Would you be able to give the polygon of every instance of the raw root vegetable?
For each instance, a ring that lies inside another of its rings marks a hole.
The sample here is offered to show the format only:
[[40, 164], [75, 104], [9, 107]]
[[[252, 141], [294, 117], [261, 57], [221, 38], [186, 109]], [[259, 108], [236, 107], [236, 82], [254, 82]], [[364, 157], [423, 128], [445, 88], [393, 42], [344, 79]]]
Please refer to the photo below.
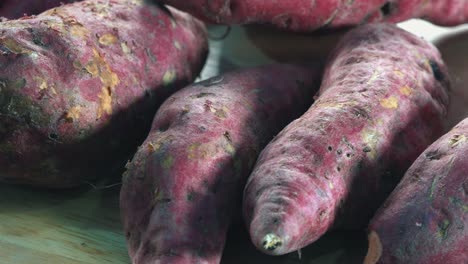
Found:
[[365, 226], [375, 211], [395, 186], [406, 170], [424, 149], [443, 133], [442, 120], [445, 116], [448, 100], [449, 77], [445, 66], [436, 48], [423, 40], [391, 24], [369, 24], [353, 30], [346, 34], [332, 54], [327, 64], [318, 100], [303, 116], [286, 127], [262, 152], [244, 191], [244, 213], [253, 243], [266, 254], [279, 255], [297, 250], [313, 242], [333, 227], [357, 228]]
[[273, 65], [233, 72], [195, 84], [176, 93], [163, 104], [156, 115], [151, 132], [133, 159], [124, 175], [120, 201], [121, 212], [129, 250], [133, 263], [219, 263], [221, 258], [229, 225], [233, 217], [240, 214], [243, 186], [261, 150], [275, 134], [289, 122], [303, 113], [312, 104], [314, 93], [318, 90], [320, 73], [317, 68], [307, 68], [289, 65]]
[[369, 22], [398, 22], [413, 18], [424, 18], [436, 24], [447, 26], [468, 23], [468, 0], [392, 0], [388, 1], [382, 0], [357, 0], [353, 1], [319, 0], [315, 1], [305, 0], [274, 1], [254, 0], [160, 0], [162, 2], [188, 12], [210, 23], [225, 24], [239, 24], [262, 23], [272, 24], [283, 29], [297, 31], [309, 31], [321, 28], [337, 28], [357, 25]]
[[35, 15], [47, 10], [61, 5], [62, 4], [70, 3], [80, 1], [78, 0], [20, 0], [22, 1], [14, 0], [2, 0], [0, 3], [0, 17], [4, 17], [12, 19], [19, 18], [25, 15]]
[[206, 32], [202, 23], [174, 9], [169, 10], [137, 1], [98, 0], [74, 3], [50, 10], [36, 17], [7, 21], [0, 24], [0, 181], [51, 187], [68, 187], [80, 184], [85, 180], [99, 176], [126, 161], [144, 139], [149, 129], [158, 105], [172, 93], [193, 80], [201, 69], [207, 50]]
[[449, 132], [434, 143], [427, 149], [419, 157], [410, 168], [403, 179], [372, 220], [369, 226], [369, 250], [365, 260], [366, 264], [384, 263], [393, 264], [405, 263], [420, 264], [437, 264], [441, 263], [450, 264], [468, 263], [468, 162], [468, 119], [465, 119]]

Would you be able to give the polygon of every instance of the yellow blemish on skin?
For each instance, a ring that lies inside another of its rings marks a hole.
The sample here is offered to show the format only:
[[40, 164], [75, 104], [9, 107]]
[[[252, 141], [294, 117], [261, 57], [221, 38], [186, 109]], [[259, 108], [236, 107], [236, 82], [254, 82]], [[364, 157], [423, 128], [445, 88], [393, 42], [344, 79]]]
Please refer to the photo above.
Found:
[[148, 145], [148, 148], [150, 152], [154, 152], [158, 151], [161, 147], [161, 144], [159, 142], [155, 143], [154, 144], [150, 142]]
[[376, 157], [376, 148], [379, 140], [380, 134], [375, 130], [371, 129], [367, 129], [362, 131], [361, 136], [363, 143], [369, 148], [369, 152], [366, 152], [368, 157], [371, 159], [375, 159]]
[[43, 79], [39, 87], [39, 88], [41, 91], [47, 89], [48, 87], [48, 85], [46, 81], [44, 80]]
[[378, 79], [380, 71], [381, 70], [378, 69], [374, 70], [374, 71], [372, 75], [368, 81], [367, 84], [371, 84], [377, 79]]
[[112, 71], [110, 67], [104, 59], [98, 52], [97, 50], [93, 49], [94, 56], [92, 60], [84, 68], [94, 77], [99, 77], [103, 85], [100, 93], [98, 96], [100, 100], [97, 117], [101, 118], [103, 113], [112, 114], [112, 93], [114, 88], [118, 85], [120, 81], [117, 74]]
[[377, 263], [380, 259], [382, 255], [383, 249], [380, 239], [378, 235], [375, 231], [372, 231], [369, 235], [368, 240], [369, 242], [368, 251], [364, 261], [364, 264], [373, 264]]
[[131, 52], [131, 51], [126, 42], [122, 42], [121, 45], [122, 51], [126, 54], [130, 54]]
[[80, 24], [74, 24], [69, 28], [71, 35], [76, 37], [83, 38], [89, 35], [89, 30]]
[[181, 46], [179, 42], [178, 41], [174, 41], [174, 47], [175, 45], [176, 49], [181, 50]]
[[464, 135], [454, 135], [450, 140], [450, 145], [452, 148], [457, 146], [458, 145], [466, 142], [466, 136]]
[[388, 109], [394, 109], [398, 108], [398, 99], [394, 96], [390, 96], [390, 97], [383, 99], [380, 102], [381, 106]]
[[413, 90], [412, 88], [406, 85], [404, 86], [399, 89], [401, 94], [406, 95], [404, 96], [408, 96], [412, 94]]
[[154, 195], [153, 201], [153, 205], [154, 205], [160, 201], [162, 201], [164, 198], [163, 194], [160, 190], [159, 188], [156, 188], [153, 193]]
[[329, 182], [329, 187], [330, 189], [334, 189], [334, 186], [332, 182]]
[[174, 71], [167, 71], [163, 76], [163, 85], [167, 86], [168, 85], [172, 83], [176, 78], [176, 72]]
[[57, 95], [57, 93], [54, 87], [54, 85], [53, 87], [51, 84], [50, 89], [52, 93], [52, 94]]
[[[227, 151], [225, 147], [221, 145], [216, 142], [210, 142], [206, 143], [194, 143], [189, 146], [187, 150], [188, 155], [187, 155], [189, 159], [204, 159], [208, 157], [213, 157], [219, 153], [221, 151]], [[230, 151], [234, 151], [236, 150], [232, 150]], [[232, 148], [234, 148], [233, 145]]]
[[21, 46], [21, 44], [15, 40], [10, 38], [0, 38], [0, 44], [2, 45], [11, 52], [18, 55], [19, 54], [30, 54], [33, 53], [29, 50]]
[[67, 111], [67, 112], [65, 116], [66, 119], [71, 121], [78, 120], [81, 114], [81, 107], [79, 106], [75, 106], [71, 108]]
[[102, 35], [98, 40], [100, 44], [107, 46], [115, 44], [118, 40], [116, 36], [110, 33], [109, 33]]
[[222, 119], [226, 118], [227, 117], [227, 113], [229, 112], [228, 108], [224, 106], [223, 107], [222, 109], [215, 109], [214, 107], [210, 106], [210, 111], [212, 112], [218, 117]]
[[394, 70], [394, 72], [393, 73], [397, 76], [402, 79], [402, 77], [403, 79], [405, 75], [404, 74], [404, 73], [399, 70]]
[[102, 87], [101, 92], [102, 93], [97, 96], [100, 98], [100, 103], [98, 111], [98, 118], [100, 118], [101, 117], [103, 112], [107, 113], [108, 114], [112, 114], [112, 96], [110, 88], [106, 87]]
[[200, 146], [202, 144], [198, 143], [194, 143], [190, 145], [187, 150], [188, 154], [188, 158], [191, 159], [195, 159], [197, 156], [197, 150]]
[[228, 154], [233, 155], [236, 153], [236, 149], [235, 148], [232, 144], [233, 143], [228, 142], [225, 146], [225, 150]]

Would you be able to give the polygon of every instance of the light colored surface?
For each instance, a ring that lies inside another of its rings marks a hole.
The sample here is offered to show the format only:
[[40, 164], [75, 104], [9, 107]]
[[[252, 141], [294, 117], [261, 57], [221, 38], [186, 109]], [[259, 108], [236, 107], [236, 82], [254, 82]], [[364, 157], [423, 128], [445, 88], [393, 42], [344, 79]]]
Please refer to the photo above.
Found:
[[[70, 264], [129, 263], [119, 218], [118, 203], [118, 187], [101, 190], [89, 188], [79, 191], [55, 192], [0, 185], [0, 264]], [[287, 34], [287, 41], [283, 35], [276, 37], [269, 35], [266, 44], [260, 32], [251, 31], [249, 37], [242, 28], [236, 27], [224, 41], [211, 41], [212, 50], [207, 66], [200, 77], [204, 79], [233, 68], [250, 66], [272, 62], [276, 57], [283, 61], [288, 53], [293, 54], [293, 60], [322, 56], [325, 51], [332, 47], [332, 40], [324, 39], [317, 40], [316, 36], [294, 36]], [[276, 258], [263, 255], [254, 250], [244, 232], [236, 231], [229, 241], [227, 246], [223, 264], [245, 264], [270, 263], [275, 264], [298, 263], [358, 263], [365, 246], [365, 238], [363, 233], [337, 233], [329, 235], [302, 251], [302, 261], [299, 261], [298, 253]], [[468, 113], [468, 88], [464, 88], [468, 80], [468, 25], [450, 29], [437, 27], [425, 22], [414, 20], [401, 24], [402, 27], [439, 44], [453, 74], [454, 84], [452, 96], [454, 102], [448, 124], [452, 124]], [[212, 35], [222, 35], [224, 28], [213, 29]], [[313, 53], [307, 51], [309, 44]]]

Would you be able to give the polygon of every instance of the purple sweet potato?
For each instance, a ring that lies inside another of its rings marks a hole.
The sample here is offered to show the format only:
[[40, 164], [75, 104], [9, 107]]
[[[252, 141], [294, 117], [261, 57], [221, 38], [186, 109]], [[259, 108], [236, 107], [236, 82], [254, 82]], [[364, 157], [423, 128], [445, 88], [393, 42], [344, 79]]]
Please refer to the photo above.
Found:
[[437, 264], [441, 263], [450, 264], [468, 263], [468, 150], [468, 119], [465, 119], [449, 132], [443, 136], [423, 152], [406, 173], [403, 179], [371, 221], [369, 228], [369, 250], [365, 262], [367, 264], [383, 263], [394, 264]]
[[25, 15], [36, 15], [42, 12], [47, 10], [61, 5], [62, 4], [70, 3], [80, 1], [78, 0], [19, 0], [21, 1], [15, 0], [1, 0], [0, 5], [0, 17], [5, 17], [10, 19], [14, 19], [19, 18]]
[[368, 22], [398, 22], [417, 17], [423, 18], [440, 25], [456, 25], [468, 22], [468, 0], [387, 0], [357, 0], [353, 1], [321, 0], [316, 1], [304, 0], [275, 1], [255, 0], [162, 0], [160, 1], [193, 14], [207, 22], [222, 24], [239, 24], [262, 23], [272, 24], [280, 28], [296, 31], [311, 31], [320, 28], [337, 28], [357, 25]]
[[157, 108], [167, 96], [194, 80], [202, 66], [207, 52], [206, 32], [202, 23], [179, 11], [146, 4], [138, 0], [100, 0], [74, 3], [50, 10], [38, 16], [0, 23], [0, 181], [51, 187], [71, 187], [98, 176], [125, 162], [146, 137]]
[[240, 206], [244, 184], [261, 150], [275, 134], [289, 122], [300, 115], [309, 107], [320, 84], [318, 68], [287, 65], [272, 65], [236, 71], [195, 84], [176, 93], [163, 104], [156, 115], [150, 134], [133, 159], [124, 175], [120, 201], [122, 215], [130, 256], [134, 263], [219, 263], [225, 243], [228, 226], [235, 215], [241, 216]]
[[333, 227], [354, 228], [364, 227], [380, 204], [396, 185], [406, 170], [424, 149], [443, 133], [442, 121], [447, 110], [449, 79], [447, 70], [436, 48], [429, 43], [391, 24], [368, 24], [348, 32], [332, 53], [326, 66], [318, 100], [303, 116], [286, 127], [262, 152], [244, 191], [244, 213], [253, 243], [266, 254], [278, 255], [297, 250], [313, 242]]

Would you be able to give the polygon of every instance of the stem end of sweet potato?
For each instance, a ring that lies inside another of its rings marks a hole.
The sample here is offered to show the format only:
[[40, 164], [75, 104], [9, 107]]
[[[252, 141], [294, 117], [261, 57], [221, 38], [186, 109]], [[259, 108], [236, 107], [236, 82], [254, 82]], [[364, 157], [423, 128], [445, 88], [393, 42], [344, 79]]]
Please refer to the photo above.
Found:
[[282, 239], [278, 236], [272, 233], [266, 234], [262, 241], [262, 245], [265, 250], [269, 251], [273, 251], [282, 245], [283, 243]]

